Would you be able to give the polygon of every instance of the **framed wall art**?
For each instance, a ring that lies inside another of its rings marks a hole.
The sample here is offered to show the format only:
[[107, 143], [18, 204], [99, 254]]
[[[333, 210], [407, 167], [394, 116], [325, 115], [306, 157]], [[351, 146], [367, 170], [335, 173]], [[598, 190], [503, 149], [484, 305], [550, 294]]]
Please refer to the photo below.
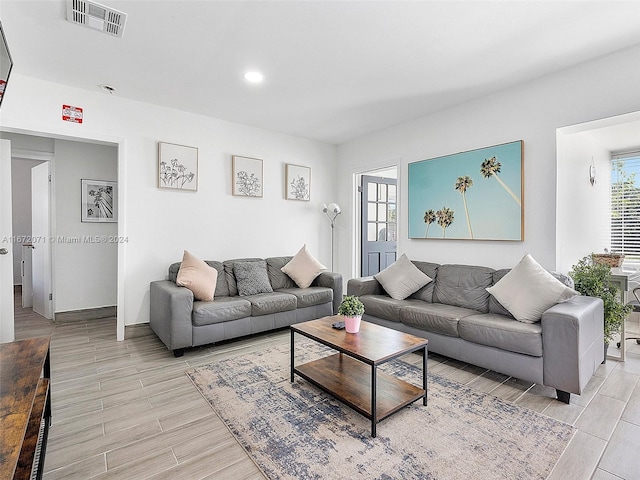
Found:
[[408, 224], [409, 238], [424, 238], [524, 241], [523, 164], [523, 140], [411, 163], [408, 166]]
[[259, 159], [233, 155], [232, 158], [232, 193], [236, 196], [263, 197], [263, 160]]
[[197, 191], [198, 185], [198, 148], [162, 142], [158, 143], [158, 188], [174, 189], [188, 191]]
[[310, 186], [311, 168], [309, 167], [290, 164], [285, 164], [285, 198], [289, 200], [310, 201]]
[[109, 222], [113, 223], [117, 222], [117, 182], [113, 181], [109, 181], [81, 179], [81, 222]]

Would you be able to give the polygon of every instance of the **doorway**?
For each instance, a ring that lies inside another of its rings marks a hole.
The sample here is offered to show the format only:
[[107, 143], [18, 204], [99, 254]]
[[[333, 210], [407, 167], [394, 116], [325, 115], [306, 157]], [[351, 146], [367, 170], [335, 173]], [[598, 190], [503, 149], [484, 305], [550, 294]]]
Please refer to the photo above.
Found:
[[360, 219], [358, 231], [360, 267], [360, 276], [371, 276], [383, 270], [396, 261], [397, 253], [397, 167], [393, 166], [363, 173], [359, 175], [358, 193], [359, 197], [359, 215]]
[[[87, 223], [81, 220], [81, 179], [119, 181], [121, 142], [57, 137], [45, 137], [37, 133], [1, 133], [2, 137], [12, 140], [12, 152], [23, 152], [27, 149], [34, 151], [47, 152], [51, 157], [51, 173], [53, 189], [51, 197], [51, 226], [47, 233], [38, 236], [46, 237], [52, 256], [50, 271], [51, 280], [46, 299], [52, 298], [52, 309], [54, 313], [101, 310], [118, 312], [116, 333], [119, 340], [124, 339], [124, 318], [117, 307], [123, 299], [122, 289], [121, 266], [123, 245], [112, 242], [94, 242], [95, 238], [115, 238], [119, 233], [121, 223]], [[121, 212], [121, 204], [116, 204], [117, 212]], [[35, 146], [25, 147], [31, 141]], [[54, 152], [57, 160], [53, 161]]]

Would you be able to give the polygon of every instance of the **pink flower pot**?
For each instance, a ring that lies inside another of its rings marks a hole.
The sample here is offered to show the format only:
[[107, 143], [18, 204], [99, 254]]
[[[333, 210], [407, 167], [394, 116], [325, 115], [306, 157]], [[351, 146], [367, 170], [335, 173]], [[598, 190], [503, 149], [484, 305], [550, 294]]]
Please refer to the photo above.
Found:
[[358, 333], [360, 326], [362, 316], [360, 315], [358, 316], [352, 317], [344, 316], [345, 328], [346, 332], [349, 333]]

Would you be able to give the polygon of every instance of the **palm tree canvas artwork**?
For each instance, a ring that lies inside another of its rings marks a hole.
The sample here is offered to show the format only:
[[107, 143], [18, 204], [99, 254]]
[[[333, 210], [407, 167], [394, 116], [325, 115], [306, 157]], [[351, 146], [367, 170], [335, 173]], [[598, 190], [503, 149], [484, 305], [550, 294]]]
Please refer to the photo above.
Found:
[[117, 222], [117, 182], [113, 181], [91, 180], [81, 179], [81, 209], [82, 213], [81, 218], [81, 222]]
[[523, 140], [416, 162], [408, 164], [408, 192], [409, 238], [496, 240], [522, 241], [524, 237], [523, 206]]

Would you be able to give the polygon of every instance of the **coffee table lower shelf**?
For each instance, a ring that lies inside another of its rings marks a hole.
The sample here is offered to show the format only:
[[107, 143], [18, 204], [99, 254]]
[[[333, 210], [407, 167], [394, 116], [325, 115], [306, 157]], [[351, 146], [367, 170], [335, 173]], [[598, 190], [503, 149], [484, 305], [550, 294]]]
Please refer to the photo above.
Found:
[[[366, 364], [341, 353], [337, 353], [326, 357], [300, 365], [294, 368], [293, 372], [320, 388], [372, 421], [372, 436], [375, 436], [375, 425], [384, 419], [408, 405], [420, 399], [424, 399], [426, 394], [425, 390], [397, 378], [378, 371], [376, 366]], [[375, 403], [371, 400], [375, 396]]]

